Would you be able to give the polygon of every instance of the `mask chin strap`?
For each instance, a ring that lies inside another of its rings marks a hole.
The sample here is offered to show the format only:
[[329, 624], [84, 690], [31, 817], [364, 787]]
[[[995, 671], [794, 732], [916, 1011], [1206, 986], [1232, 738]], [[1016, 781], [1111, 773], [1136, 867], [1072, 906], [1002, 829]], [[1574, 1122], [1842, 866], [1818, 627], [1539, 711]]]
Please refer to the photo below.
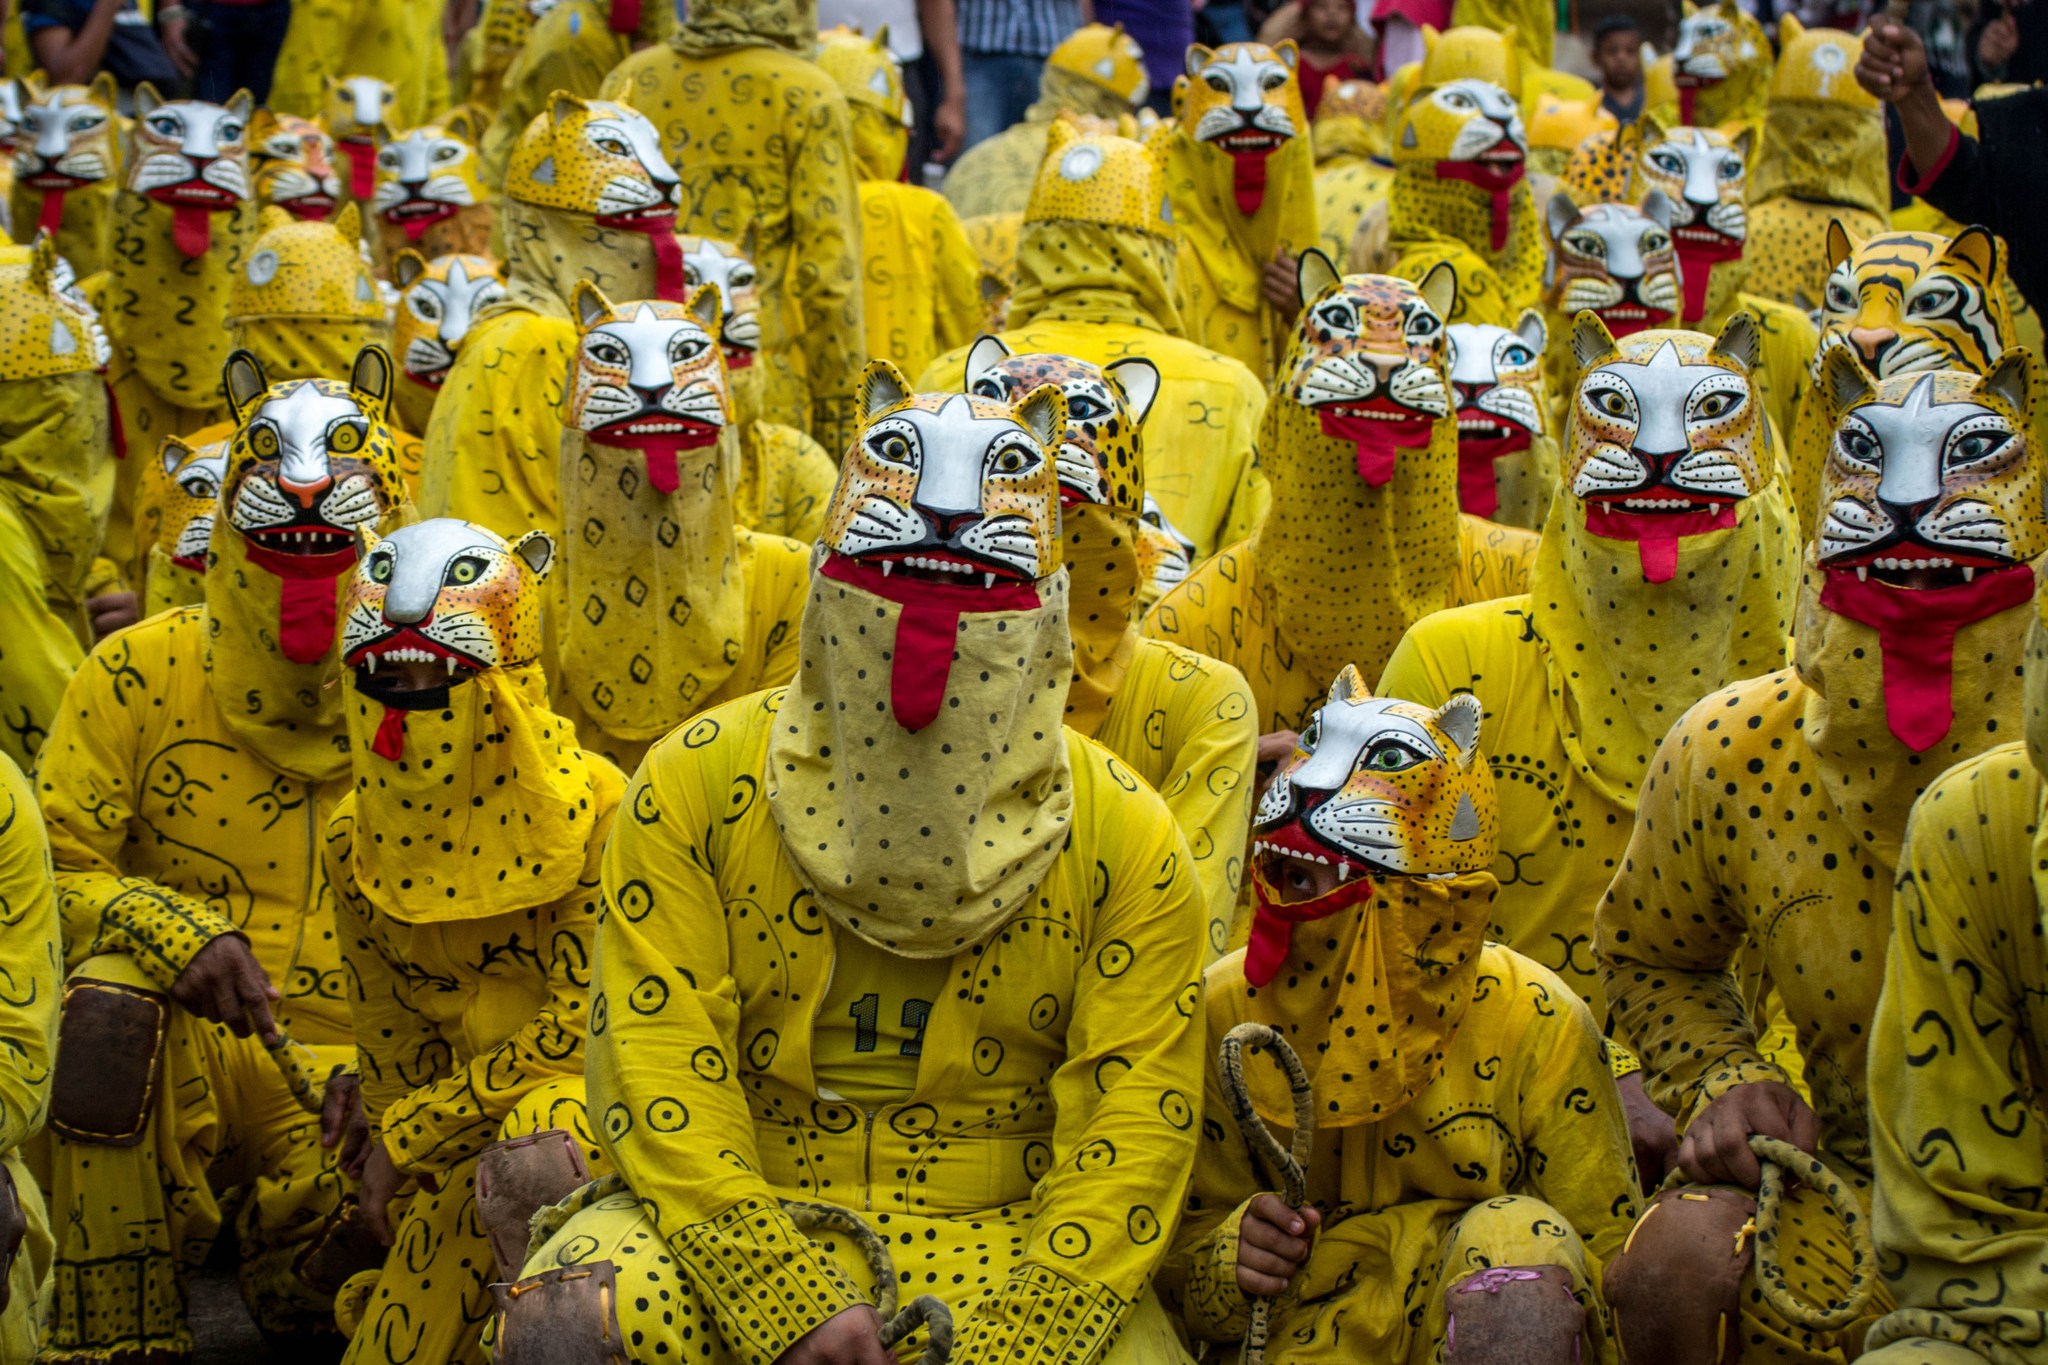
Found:
[[372, 752], [388, 761], [395, 761], [402, 756], [406, 717], [411, 712], [444, 710], [448, 708], [451, 689], [447, 683], [421, 690], [404, 690], [391, 687], [383, 680], [358, 669], [353, 671], [355, 690], [385, 706], [385, 711], [370, 745]]

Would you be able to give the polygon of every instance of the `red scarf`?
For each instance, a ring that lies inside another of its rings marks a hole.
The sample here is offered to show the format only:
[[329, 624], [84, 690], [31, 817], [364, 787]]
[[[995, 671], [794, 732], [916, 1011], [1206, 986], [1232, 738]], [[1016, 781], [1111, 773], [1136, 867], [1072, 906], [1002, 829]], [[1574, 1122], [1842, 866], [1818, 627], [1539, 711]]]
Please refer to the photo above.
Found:
[[665, 301], [686, 302], [686, 287], [681, 248], [674, 231], [674, 211], [663, 206], [623, 216], [599, 216], [594, 219], [598, 226], [646, 234], [655, 257], [657, 297]]
[[1597, 500], [1586, 501], [1586, 527], [1589, 533], [1611, 539], [1636, 541], [1644, 581], [1658, 585], [1672, 580], [1676, 573], [1680, 538], [1733, 528], [1737, 520], [1735, 503], [1688, 513], [1636, 513], [1605, 510]]
[[1249, 986], [1263, 987], [1272, 981], [1286, 961], [1291, 945], [1291, 936], [1295, 925], [1327, 918], [1367, 901], [1375, 894], [1373, 884], [1363, 876], [1354, 878], [1319, 897], [1292, 903], [1280, 901], [1256, 860], [1251, 867], [1255, 893], [1255, 906], [1244, 962], [1244, 975]]
[[339, 140], [338, 146], [349, 163], [350, 194], [357, 201], [368, 204], [374, 195], [377, 146], [373, 138], [354, 137]]
[[1514, 162], [1511, 169], [1503, 170], [1498, 165], [1474, 160], [1446, 160], [1435, 163], [1437, 179], [1463, 181], [1489, 192], [1491, 200], [1490, 251], [1499, 252], [1506, 246], [1509, 237], [1512, 189], [1524, 179], [1525, 165], [1520, 161]]
[[609, 18], [609, 30], [615, 34], [632, 35], [637, 33], [641, 20], [642, 0], [612, 0]]
[[67, 189], [52, 189], [45, 192], [38, 218], [38, 230], [54, 235], [58, 230], [61, 222]]
[[1717, 234], [1714, 243], [1697, 242], [1674, 233], [1674, 244], [1680, 267], [1683, 300], [1681, 318], [1684, 326], [1691, 327], [1705, 316], [1706, 296], [1712, 270], [1715, 265], [1740, 259], [1744, 253], [1744, 242]]
[[1370, 487], [1384, 487], [1393, 477], [1398, 457], [1402, 449], [1422, 449], [1428, 446], [1434, 420], [1420, 415], [1413, 419], [1389, 420], [1344, 415], [1322, 409], [1318, 414], [1323, 434], [1333, 439], [1350, 442], [1354, 447], [1358, 473]]
[[1461, 438], [1458, 451], [1459, 503], [1464, 512], [1491, 519], [1498, 511], [1498, 490], [1494, 463], [1501, 458], [1528, 449], [1533, 438], [1527, 431], [1517, 431], [1506, 435], [1466, 439]]
[[1270, 151], [1233, 153], [1233, 191], [1236, 204], [1241, 214], [1248, 218], [1255, 216], [1262, 206], [1267, 183], [1267, 161]]
[[354, 546], [322, 555], [291, 555], [268, 549], [250, 541], [246, 553], [249, 562], [279, 578], [281, 591], [278, 639], [281, 652], [292, 663], [308, 664], [320, 661], [333, 648], [338, 611], [336, 579], [354, 566], [358, 555]]

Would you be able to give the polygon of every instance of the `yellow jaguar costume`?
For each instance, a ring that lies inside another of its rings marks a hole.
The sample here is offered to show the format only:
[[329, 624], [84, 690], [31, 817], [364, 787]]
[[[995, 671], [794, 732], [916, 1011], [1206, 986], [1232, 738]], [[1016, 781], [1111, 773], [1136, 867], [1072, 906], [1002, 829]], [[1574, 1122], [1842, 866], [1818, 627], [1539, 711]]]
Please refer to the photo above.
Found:
[[[1248, 1203], [1275, 1175], [1239, 1129], [1254, 1122], [1287, 1141], [1304, 1111], [1318, 1130], [1304, 1173], [1305, 1198], [1323, 1217], [1308, 1257], [1273, 1310], [1267, 1340], [1286, 1343], [1286, 1359], [1432, 1365], [1449, 1346], [1478, 1359], [1512, 1341], [1521, 1360], [1616, 1361], [1599, 1290], [1602, 1265], [1619, 1250], [1636, 1205], [1627, 1133], [1597, 1027], [1554, 974], [1505, 947], [1484, 943], [1498, 820], [1493, 778], [1479, 749], [1480, 704], [1464, 695], [1436, 709], [1372, 698], [1348, 667], [1262, 799], [1254, 837], [1255, 914], [1250, 945], [1210, 968], [1203, 994], [1211, 1059], [1193, 1190], [1167, 1275], [1195, 1338], [1227, 1342], [1245, 1334], [1251, 1303], [1237, 1280], [1239, 1229]], [[1213, 1061], [1226, 1035], [1246, 1021], [1278, 1031], [1308, 1067], [1305, 1112], [1269, 1056], [1242, 1063], [1235, 1083]]]
[[[1180, 255], [1167, 207], [1169, 127], [1156, 128], [1143, 143], [1108, 134], [1080, 132], [1061, 121], [1048, 133], [1048, 150], [1016, 248], [1020, 281], [1001, 340], [1011, 352], [1061, 354], [1100, 366], [1133, 356], [1150, 360], [1160, 374], [1160, 391], [1145, 420], [1145, 493], [1192, 545], [1191, 558], [1201, 560], [1250, 533], [1271, 495], [1253, 453], [1265, 401], [1264, 388], [1245, 365], [1182, 337], [1175, 282]], [[965, 349], [939, 357], [917, 381], [921, 392], [958, 387]]]
[[[1651, 1093], [1686, 1123], [1739, 1086], [1788, 1080], [1755, 1045], [1760, 1028], [1741, 992], [1729, 989], [1728, 968], [1745, 949], [1760, 958], [1795, 1028], [1824, 1154], [1865, 1202], [1872, 1161], [1866, 1054], [1888, 956], [1911, 955], [1911, 937], [1892, 943], [1887, 904], [1911, 802], [1948, 765], [1979, 754], [2020, 727], [2022, 638], [2031, 622], [2035, 576], [2048, 549], [2043, 460], [2029, 432], [2042, 395], [2029, 354], [2013, 350], [1984, 377], [1949, 371], [1872, 380], [1846, 347], [1831, 349], [1822, 373], [1841, 415], [1822, 481], [1823, 515], [1800, 594], [1795, 666], [1708, 694], [1664, 737], [1642, 790], [1634, 833], [1598, 917], [1597, 947], [1620, 1032], [1639, 1049]], [[1887, 1306], [1882, 1291], [1865, 1315], [1827, 1332], [1785, 1321], [1750, 1289], [1753, 1271], [1714, 1304], [1733, 1337], [1740, 1318], [1740, 1360], [1836, 1361], [1854, 1357], [1865, 1326]], [[1836, 1215], [1807, 1187], [1784, 1202], [1779, 1261], [1807, 1301], [1836, 1300], [1845, 1288], [1847, 1239]], [[1631, 1246], [1675, 1277], [1711, 1283], [1725, 1251], [1684, 1249], [1699, 1230], [1669, 1210], [1639, 1227]], [[1645, 1287], [1616, 1308], [1630, 1349], [1632, 1312], [1653, 1333], [1670, 1295]], [[1753, 819], [1722, 819], [1729, 810], [1757, 810]]]
[[396, 88], [389, 82], [370, 75], [357, 74], [339, 78], [323, 77], [320, 83], [318, 123], [331, 134], [340, 153], [346, 197], [366, 206], [374, 196], [376, 153], [398, 125]]
[[208, 427], [188, 437], [169, 437], [138, 475], [134, 524], [139, 558], [128, 570], [141, 599], [140, 612], [145, 618], [171, 608], [198, 605], [204, 601], [207, 550], [219, 508], [219, 494], [226, 475], [228, 450], [236, 428], [232, 422]]
[[1473, 323], [1451, 324], [1447, 330], [1448, 368], [1458, 416], [1459, 501], [1462, 512], [1509, 526], [1540, 531], [1558, 484], [1558, 447], [1551, 431], [1555, 420], [1542, 366], [1548, 338], [1542, 315], [1525, 308], [1513, 328]]
[[[938, 1297], [953, 1313], [956, 1358], [1069, 1365], [1186, 1360], [1152, 1288], [1196, 1153], [1201, 1034], [1196, 1018], [1204, 913], [1183, 842], [1162, 801], [1099, 746], [1058, 726], [1070, 668], [1055, 469], [1064, 400], [1045, 386], [1014, 407], [961, 393], [914, 395], [879, 361], [862, 382], [863, 434], [847, 455], [801, 629], [802, 665], [789, 689], [731, 701], [660, 743], [633, 784], [607, 853], [587, 1061], [591, 1107], [628, 1190], [593, 1197], [549, 1235], [501, 1299], [500, 1360], [521, 1361], [521, 1337], [568, 1323], [652, 1357], [765, 1361], [874, 1290], [868, 1263], [845, 1232], [799, 1230], [812, 1201], [854, 1209], [892, 1249], [904, 1290]], [[1010, 742], [984, 762], [989, 712], [1009, 717]], [[716, 973], [678, 974], [678, 953]]]
[[467, 520], [513, 538], [529, 529], [563, 525], [557, 483], [563, 426], [561, 413], [576, 340], [569, 297], [578, 281], [592, 281], [623, 298], [680, 299], [684, 287], [681, 251], [671, 228], [679, 185], [646, 118], [621, 104], [562, 96], [531, 122], [518, 144], [499, 211], [506, 243], [506, 297], [482, 309], [446, 377], [427, 430], [420, 500], [423, 514]]
[[557, 710], [575, 724], [584, 744], [632, 771], [651, 743], [718, 702], [788, 681], [797, 661], [795, 629], [808, 569], [805, 547], [791, 540], [752, 532], [735, 523], [730, 481], [740, 456], [719, 336], [720, 292], [710, 283], [697, 288], [688, 305], [645, 302], [614, 304], [592, 286], [579, 283], [574, 297], [581, 323], [561, 451], [562, 524], [575, 529], [563, 549], [549, 671]]
[[52, 1235], [43, 1192], [22, 1156], [22, 1149], [45, 1124], [50, 1099], [52, 1071], [57, 1050], [58, 1003], [62, 988], [62, 940], [47, 840], [31, 783], [11, 760], [0, 759], [0, 902], [8, 947], [4, 967], [8, 990], [0, 1014], [0, 1035], [12, 1061], [0, 1074], [0, 1161], [10, 1202], [18, 1212], [19, 1243], [9, 1249], [4, 1308], [0, 1306], [0, 1363], [27, 1365], [37, 1359], [48, 1298]]
[[390, 262], [400, 250], [411, 248], [431, 258], [449, 254], [488, 254], [495, 220], [494, 197], [485, 187], [477, 145], [478, 132], [468, 114], [458, 111], [432, 123], [414, 127], [389, 139], [378, 149], [372, 202], [382, 259]]
[[1452, 311], [1456, 279], [1442, 266], [1420, 287], [1384, 276], [1337, 276], [1325, 257], [1304, 253], [1300, 275], [1302, 312], [1259, 436], [1262, 457], [1273, 488], [1273, 505], [1250, 538], [1218, 553], [1158, 603], [1145, 619], [1145, 632], [1238, 667], [1252, 687], [1261, 732], [1289, 731], [1303, 725], [1346, 664], [1378, 670], [1415, 621], [1448, 607], [1524, 589], [1533, 536], [1459, 514], [1457, 497], [1457, 417], [1450, 396], [1444, 318]]
[[[238, 418], [208, 555], [206, 605], [165, 613], [111, 637], [94, 650], [67, 690], [38, 783], [55, 859], [68, 969], [66, 1027], [90, 1031], [111, 1004], [142, 1015], [159, 1046], [154, 1059], [128, 1048], [82, 1048], [83, 1075], [57, 1068], [57, 1095], [70, 1088], [78, 1113], [54, 1108], [48, 1188], [58, 1230], [56, 1285], [44, 1359], [99, 1362], [149, 1351], [190, 1354], [182, 1284], [221, 1228], [227, 1189], [248, 1187], [235, 1219], [245, 1301], [266, 1331], [331, 1328], [332, 1284], [317, 1289], [296, 1267], [323, 1234], [344, 1193], [334, 1151], [322, 1151], [318, 1123], [295, 1099], [280, 1063], [317, 1081], [354, 1056], [344, 981], [320, 854], [320, 830], [349, 783], [343, 693], [327, 686], [336, 669], [335, 622], [357, 531], [400, 510], [402, 493], [387, 410], [393, 375], [389, 356], [372, 348], [359, 358], [350, 382], [299, 380], [270, 385], [247, 356], [235, 356], [224, 379]], [[199, 956], [228, 937], [242, 940], [277, 994], [276, 1018], [302, 1046], [273, 1059], [239, 1013], [236, 1032], [168, 998]]]
[[11, 248], [0, 262], [0, 751], [28, 769], [61, 709], [61, 698], [90, 641], [85, 603], [95, 555], [112, 500], [114, 469], [109, 406], [99, 366], [98, 320], [71, 289], [49, 238], [39, 234], [33, 249]]
[[1432, 706], [1468, 690], [1485, 702], [1503, 813], [1491, 936], [1553, 970], [1606, 1023], [1608, 1002], [1592, 947], [1592, 912], [1620, 860], [1655, 743], [1692, 702], [1714, 687], [1782, 666], [1791, 626], [1797, 539], [1773, 463], [1753, 373], [1760, 351], [1754, 323], [1742, 316], [1718, 337], [1655, 328], [1615, 340], [1592, 314], [1580, 313], [1576, 342], [1586, 372], [1571, 395], [1559, 492], [1544, 529], [1529, 595], [1447, 611], [1416, 623], [1387, 663], [1378, 692]]
[[1258, 732], [1249, 689], [1234, 668], [1140, 634], [1137, 603], [1143, 587], [1142, 521], [1145, 473], [1141, 426], [1160, 389], [1158, 369], [1141, 357], [1100, 368], [1060, 355], [1013, 355], [998, 337], [984, 337], [971, 350], [965, 374], [967, 392], [1014, 403], [1042, 384], [1057, 385], [1065, 396], [1067, 421], [1055, 457], [1071, 595], [1069, 622], [1075, 662], [1064, 715], [1066, 727], [1096, 740], [1163, 797], [1186, 839], [1207, 910], [1211, 957], [1224, 951], [1236, 913]]
[[1574, 204], [1566, 191], [1555, 193], [1546, 209], [1546, 225], [1552, 245], [1543, 298], [1547, 345], [1543, 361], [1559, 425], [1580, 374], [1572, 343], [1575, 317], [1582, 311], [1592, 312], [1615, 338], [1625, 337], [1650, 328], [1674, 327], [1681, 305], [1680, 263], [1671, 227], [1680, 213], [1662, 189], [1650, 189], [1638, 205], [1623, 201]]
[[1719, 0], [1696, 7], [1692, 0], [1681, 0], [1681, 18], [1673, 51], [1655, 61], [1646, 73], [1646, 112], [1667, 126], [1724, 127], [1734, 124], [1761, 125], [1765, 117], [1773, 65], [1772, 46], [1760, 23], [1735, 0]]
[[121, 183], [121, 130], [114, 77], [103, 71], [90, 86], [61, 85], [45, 89], [34, 74], [22, 81], [20, 127], [13, 153], [14, 171], [8, 204], [16, 238], [28, 242], [37, 231], [53, 233], [58, 253], [83, 277], [95, 274], [110, 265], [114, 198]]
[[405, 248], [392, 259], [392, 277], [399, 293], [394, 312], [392, 346], [402, 372], [393, 407], [402, 428], [421, 433], [428, 429], [434, 404], [479, 313], [506, 298], [505, 280], [500, 262], [486, 256], [453, 254], [432, 259]]
[[341, 201], [342, 185], [336, 166], [337, 148], [327, 130], [315, 121], [260, 108], [254, 117], [248, 139], [249, 157], [256, 196], [260, 205], [283, 208], [299, 219], [327, 219]]
[[1385, 198], [1393, 179], [1386, 126], [1388, 97], [1385, 87], [1363, 80], [1337, 81], [1332, 77], [1326, 83], [1310, 130], [1316, 162], [1315, 179], [1316, 209], [1320, 248], [1333, 260], [1345, 260], [1361, 220]]
[[327, 821], [324, 849], [369, 1120], [395, 1172], [423, 1184], [393, 1227], [395, 1258], [363, 1303], [347, 1362], [487, 1362], [480, 1339], [497, 1271], [478, 1219], [478, 1160], [493, 1141], [556, 1125], [579, 1104], [601, 855], [625, 784], [605, 760], [576, 749], [572, 727], [548, 710], [540, 667], [542, 586], [556, 550], [548, 534], [534, 530], [510, 546], [487, 530], [448, 520], [428, 520], [367, 541], [342, 607], [342, 662], [356, 694], [345, 703], [355, 784]]
[[1311, 248], [1317, 240], [1313, 153], [1297, 75], [1298, 53], [1291, 39], [1276, 46], [1235, 42], [1213, 50], [1196, 43], [1186, 54], [1187, 83], [1169, 146], [1168, 178], [1172, 220], [1181, 237], [1179, 286], [1185, 299], [1182, 320], [1188, 338], [1242, 362], [1263, 380], [1273, 375], [1287, 346], [1292, 320], [1264, 299], [1260, 289], [1261, 271], [1281, 253], [1292, 255]]
[[395, 127], [414, 127], [447, 102], [446, 64], [439, 31], [440, 4], [430, 0], [306, 0], [294, 4], [287, 36], [276, 61], [270, 107], [281, 112], [312, 118], [323, 113], [329, 89], [351, 78], [375, 79], [391, 93], [387, 120]]
[[1838, 221], [1857, 239], [1884, 231], [1890, 223], [1891, 193], [1883, 105], [1857, 82], [1853, 72], [1862, 53], [1862, 39], [1830, 28], [1806, 31], [1792, 14], [1780, 20], [1781, 53], [1772, 76], [1762, 144], [1749, 193], [1749, 288], [1756, 294], [1809, 312], [1822, 302], [1821, 295], [1834, 264], [1827, 250], [1828, 227]]
[[1020, 213], [1026, 208], [1046, 155], [1048, 131], [1063, 112], [1111, 120], [1143, 106], [1152, 92], [1140, 48], [1121, 28], [1091, 23], [1066, 36], [1047, 58], [1040, 76], [1040, 94], [1019, 123], [964, 150], [948, 169], [942, 191], [961, 219]]
[[484, 182], [495, 192], [503, 192], [512, 151], [533, 117], [547, 109], [557, 91], [581, 98], [596, 98], [607, 75], [637, 49], [663, 42], [676, 24], [674, 8], [645, 0], [489, 0], [488, 23], [502, 7], [524, 4], [535, 11], [530, 31], [505, 72], [494, 118], [481, 146]]
[[805, 0], [699, 0], [670, 43], [637, 53], [620, 64], [605, 81], [604, 92], [653, 119], [670, 162], [685, 172], [678, 229], [740, 242], [753, 233], [750, 255], [760, 270], [761, 363], [767, 367], [764, 416], [778, 424], [806, 430], [830, 451], [842, 450], [852, 435], [850, 385], [865, 349], [860, 268], [859, 195], [848, 111], [835, 83], [808, 59], [817, 42], [815, 5]]

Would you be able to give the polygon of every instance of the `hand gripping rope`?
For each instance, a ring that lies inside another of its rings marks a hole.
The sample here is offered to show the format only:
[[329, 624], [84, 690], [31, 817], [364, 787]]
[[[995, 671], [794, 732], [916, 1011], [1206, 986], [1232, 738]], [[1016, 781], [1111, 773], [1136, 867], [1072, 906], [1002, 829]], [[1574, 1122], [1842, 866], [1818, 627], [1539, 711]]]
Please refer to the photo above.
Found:
[[[1305, 1203], [1306, 1164], [1312, 1148], [1315, 1126], [1311, 1085], [1298, 1055], [1279, 1032], [1266, 1024], [1247, 1022], [1233, 1027], [1221, 1042], [1219, 1062], [1224, 1093], [1238, 1127], [1251, 1149], [1279, 1175], [1281, 1199], [1292, 1209]], [[1291, 1149], [1282, 1146], [1254, 1109], [1243, 1075], [1243, 1049], [1248, 1046], [1265, 1049], [1287, 1076], [1294, 1113]], [[1260, 1297], [1252, 1302], [1248, 1326], [1242, 1343], [1242, 1365], [1262, 1365], [1274, 1300]]]

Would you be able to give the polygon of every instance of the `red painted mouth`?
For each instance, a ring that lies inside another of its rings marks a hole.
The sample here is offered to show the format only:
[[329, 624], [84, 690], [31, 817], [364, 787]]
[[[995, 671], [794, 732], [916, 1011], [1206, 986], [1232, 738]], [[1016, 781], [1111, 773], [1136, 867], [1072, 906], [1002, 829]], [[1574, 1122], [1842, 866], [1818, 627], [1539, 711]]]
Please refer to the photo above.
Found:
[[314, 557], [347, 551], [352, 553], [355, 545], [353, 534], [327, 525], [315, 526], [288, 526], [258, 529], [244, 533], [250, 542], [274, 553], [296, 557]]
[[209, 211], [223, 211], [233, 208], [241, 202], [239, 196], [196, 178], [179, 184], [159, 187], [147, 192], [147, 198], [176, 207], [205, 209]]
[[1477, 441], [1499, 441], [1520, 438], [1526, 443], [1531, 434], [1528, 428], [1475, 407], [1460, 407], [1457, 417], [1460, 445]]
[[421, 219], [432, 219], [449, 215], [461, 206], [455, 204], [416, 197], [412, 197], [385, 211], [383, 215], [387, 220], [400, 223]]
[[474, 675], [486, 666], [483, 662], [431, 639], [412, 624], [396, 628], [346, 655], [342, 661], [349, 667], [366, 669], [370, 674], [380, 674], [385, 668], [403, 665], [422, 666], [430, 670], [433, 681], [450, 681]]
[[649, 440], [673, 441], [677, 449], [694, 449], [716, 441], [722, 428], [718, 425], [667, 414], [644, 413], [592, 429], [588, 436], [602, 444], [630, 446]]
[[336, 202], [334, 198], [323, 193], [317, 193], [296, 198], [275, 201], [277, 206], [283, 208], [302, 221], [324, 220], [334, 209]]
[[755, 351], [749, 348], [729, 346], [722, 348], [728, 370], [749, 368], [755, 361]]
[[1012, 564], [965, 555], [955, 550], [934, 547], [912, 549], [897, 548], [855, 556], [841, 556], [852, 563], [880, 568], [885, 578], [897, 577], [954, 587], [991, 588], [997, 583], [1030, 584], [1033, 580]]
[[443, 386], [452, 368], [452, 364], [424, 372], [407, 369], [406, 374], [411, 380], [422, 387], [437, 390]]
[[97, 182], [53, 171], [45, 171], [24, 178], [23, 183], [27, 186], [42, 192], [67, 192]]

